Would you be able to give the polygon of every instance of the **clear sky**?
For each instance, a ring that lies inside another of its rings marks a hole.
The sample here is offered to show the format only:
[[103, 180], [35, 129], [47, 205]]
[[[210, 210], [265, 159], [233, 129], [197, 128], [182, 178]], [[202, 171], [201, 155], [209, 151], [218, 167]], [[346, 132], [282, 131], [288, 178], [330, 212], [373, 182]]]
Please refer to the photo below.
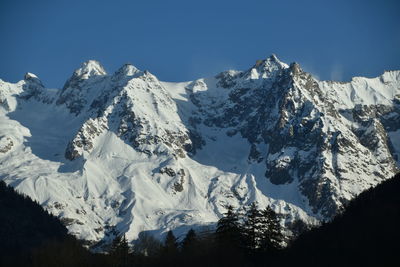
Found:
[[132, 1], [72, 0], [65, 1], [51, 0], [0, 0], [0, 79], [15, 82], [21, 79], [26, 71], [33, 72], [49, 87], [62, 87], [65, 81], [82, 62], [91, 59], [99, 60], [108, 72], [113, 72], [123, 64], [128, 62], [143, 70], [148, 70], [164, 81], [183, 81], [213, 75], [228, 69], [244, 70], [253, 65], [257, 59], [262, 59], [274, 53], [284, 62], [299, 62], [301, 66], [321, 79], [349, 80], [353, 76], [378, 76], [385, 70], [400, 69], [400, 0], [394, 0], [285, 0], [261, 1], [249, 0], [235, 1], [201, 0], [197, 1], [151, 0]]

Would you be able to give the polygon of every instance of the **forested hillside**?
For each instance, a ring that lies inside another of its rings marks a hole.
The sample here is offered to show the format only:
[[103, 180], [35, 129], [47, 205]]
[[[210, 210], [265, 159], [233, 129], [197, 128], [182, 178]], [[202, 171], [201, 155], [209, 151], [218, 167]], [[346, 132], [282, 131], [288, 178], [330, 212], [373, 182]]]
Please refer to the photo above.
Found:
[[[333, 221], [311, 231], [305, 233], [292, 244], [289, 249], [284, 251], [284, 255], [285, 263], [297, 264], [300, 263], [310, 266], [400, 266], [400, 261], [397, 254], [400, 248], [399, 242], [400, 238], [400, 174], [397, 174], [394, 178], [387, 180], [376, 187], [362, 193], [347, 206], [346, 211], [342, 214], [337, 216]], [[281, 261], [278, 258], [276, 262]]]

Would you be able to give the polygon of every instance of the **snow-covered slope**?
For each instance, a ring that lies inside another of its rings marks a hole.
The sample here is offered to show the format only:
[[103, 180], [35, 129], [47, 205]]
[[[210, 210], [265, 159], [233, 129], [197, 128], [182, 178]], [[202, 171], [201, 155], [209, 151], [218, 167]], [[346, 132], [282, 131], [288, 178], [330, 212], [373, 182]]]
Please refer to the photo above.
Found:
[[282, 215], [282, 223], [288, 225], [298, 219], [313, 224], [320, 220], [329, 219], [342, 209], [344, 204], [361, 192], [396, 173], [400, 162], [400, 71], [391, 71], [373, 79], [356, 77], [349, 83], [318, 81], [295, 64], [287, 65], [273, 55], [245, 71], [225, 71], [213, 77], [179, 83], [161, 82], [149, 71], [141, 71], [128, 63], [113, 74], [108, 74], [97, 61], [88, 61], [75, 71], [62, 89], [46, 89], [35, 75], [28, 73], [23, 80], [15, 84], [0, 81], [0, 178], [39, 202], [48, 210], [62, 219], [73, 234], [93, 243], [109, 240], [116, 232], [125, 232], [130, 240], [136, 239], [141, 232], [150, 231], [159, 235], [172, 228], [179, 235], [191, 227], [212, 227], [229, 204], [239, 209], [256, 200], [262, 208], [269, 204]]

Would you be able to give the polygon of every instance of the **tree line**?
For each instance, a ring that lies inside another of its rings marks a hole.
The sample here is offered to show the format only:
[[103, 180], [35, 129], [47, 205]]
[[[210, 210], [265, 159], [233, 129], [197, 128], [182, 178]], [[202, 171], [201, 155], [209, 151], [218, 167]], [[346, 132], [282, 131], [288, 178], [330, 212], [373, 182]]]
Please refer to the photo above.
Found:
[[172, 230], [167, 233], [165, 239], [161, 241], [146, 233], [141, 234], [132, 248], [124, 235], [117, 235], [113, 241], [107, 253], [93, 253], [84, 247], [83, 242], [68, 234], [67, 230], [60, 220], [46, 211], [38, 203], [33, 201], [27, 196], [19, 194], [11, 187], [0, 181], [0, 266], [58, 266], [156, 266], [201, 266], [205, 265], [214, 266], [245, 266], [250, 259], [259, 254], [279, 250], [283, 244], [283, 237], [278, 216], [270, 207], [260, 210], [255, 202], [248, 206], [244, 212], [235, 211], [232, 206], [227, 207], [227, 211], [217, 224], [215, 231], [197, 232], [193, 229], [189, 230], [182, 240], [178, 240]]
[[[226, 212], [218, 222], [214, 231], [200, 232], [190, 229], [183, 238], [177, 239], [173, 231], [169, 231], [161, 242], [150, 234], [142, 233], [133, 247], [129, 247], [129, 242], [124, 235], [116, 235], [107, 253], [93, 253], [83, 247], [82, 242], [67, 234], [67, 230], [58, 219], [45, 211], [39, 204], [32, 201], [27, 197], [16, 193], [13, 189], [0, 182], [0, 266], [26, 266], [45, 267], [94, 266], [98, 267], [157, 266], [273, 266], [399, 266], [398, 254], [400, 235], [400, 174], [362, 193], [348, 204], [344, 212], [320, 227], [304, 231], [294, 242], [288, 242], [281, 227], [279, 216], [269, 207], [260, 210], [255, 202], [239, 212], [229, 205]], [[299, 231], [306, 228], [301, 224], [296, 226]]]
[[182, 240], [178, 240], [172, 230], [168, 231], [163, 242], [160, 241], [148, 235], [141, 236], [131, 252], [126, 238], [124, 235], [116, 237], [112, 243], [109, 255], [113, 260], [115, 266], [132, 266], [141, 264], [151, 266], [237, 266], [245, 266], [257, 257], [266, 253], [271, 254], [278, 251], [283, 248], [284, 242], [284, 238], [278, 216], [269, 205], [264, 209], [258, 209], [257, 204], [253, 203], [246, 208], [244, 213], [236, 211], [232, 206], [228, 206], [226, 212], [223, 217], [219, 220], [215, 231], [207, 232], [197, 232], [193, 229], [190, 229]]

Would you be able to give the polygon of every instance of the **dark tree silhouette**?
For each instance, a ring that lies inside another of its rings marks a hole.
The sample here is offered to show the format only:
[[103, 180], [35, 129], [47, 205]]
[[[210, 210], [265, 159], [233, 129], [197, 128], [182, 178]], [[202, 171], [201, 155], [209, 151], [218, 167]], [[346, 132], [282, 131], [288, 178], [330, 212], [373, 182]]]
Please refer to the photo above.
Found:
[[117, 235], [114, 239], [111, 246], [110, 251], [110, 255], [112, 259], [113, 266], [117, 267], [121, 267], [128, 266], [129, 248], [128, 242], [126, 238], [125, 234], [123, 235]]
[[244, 220], [243, 230], [244, 239], [246, 247], [249, 252], [253, 252], [261, 248], [263, 237], [264, 239], [265, 224], [260, 211], [257, 206], [257, 204], [253, 202], [248, 208]]
[[305, 232], [286, 249], [281, 252], [280, 257], [276, 259], [276, 264], [282, 266], [304, 265], [311, 266], [399, 266], [400, 261], [398, 257], [400, 234], [400, 173], [393, 178], [385, 181], [375, 187], [368, 190], [362, 193], [348, 204], [343, 213], [336, 216], [332, 222], [326, 223], [321, 226]]
[[8, 186], [2, 181], [0, 181], [0, 266], [9, 266], [26, 265], [30, 264], [31, 259], [29, 256], [32, 249], [42, 246], [49, 242], [64, 240], [68, 235], [67, 230], [57, 218], [51, 215], [46, 211], [37, 203], [33, 201], [28, 197], [17, 193], [13, 188]]
[[233, 206], [228, 206], [227, 211], [222, 218], [218, 221], [217, 225], [216, 234], [216, 240], [220, 246], [227, 247], [238, 247], [239, 244], [242, 238], [241, 234], [242, 228], [240, 223], [238, 214], [233, 210]]
[[263, 223], [263, 227], [262, 248], [264, 250], [274, 249], [278, 249], [282, 248], [282, 243], [284, 239], [284, 237], [282, 233], [281, 225], [279, 223], [278, 217], [276, 213], [274, 212], [270, 206], [268, 206], [263, 210], [261, 211], [261, 215]]
[[167, 254], [176, 254], [178, 251], [178, 243], [176, 238], [171, 230], [167, 232], [167, 233], [163, 247], [164, 252]]
[[198, 242], [197, 236], [194, 230], [192, 229], [190, 229], [187, 233], [185, 237], [182, 242], [181, 246], [183, 254], [184, 253], [192, 253], [192, 254], [196, 253]]

